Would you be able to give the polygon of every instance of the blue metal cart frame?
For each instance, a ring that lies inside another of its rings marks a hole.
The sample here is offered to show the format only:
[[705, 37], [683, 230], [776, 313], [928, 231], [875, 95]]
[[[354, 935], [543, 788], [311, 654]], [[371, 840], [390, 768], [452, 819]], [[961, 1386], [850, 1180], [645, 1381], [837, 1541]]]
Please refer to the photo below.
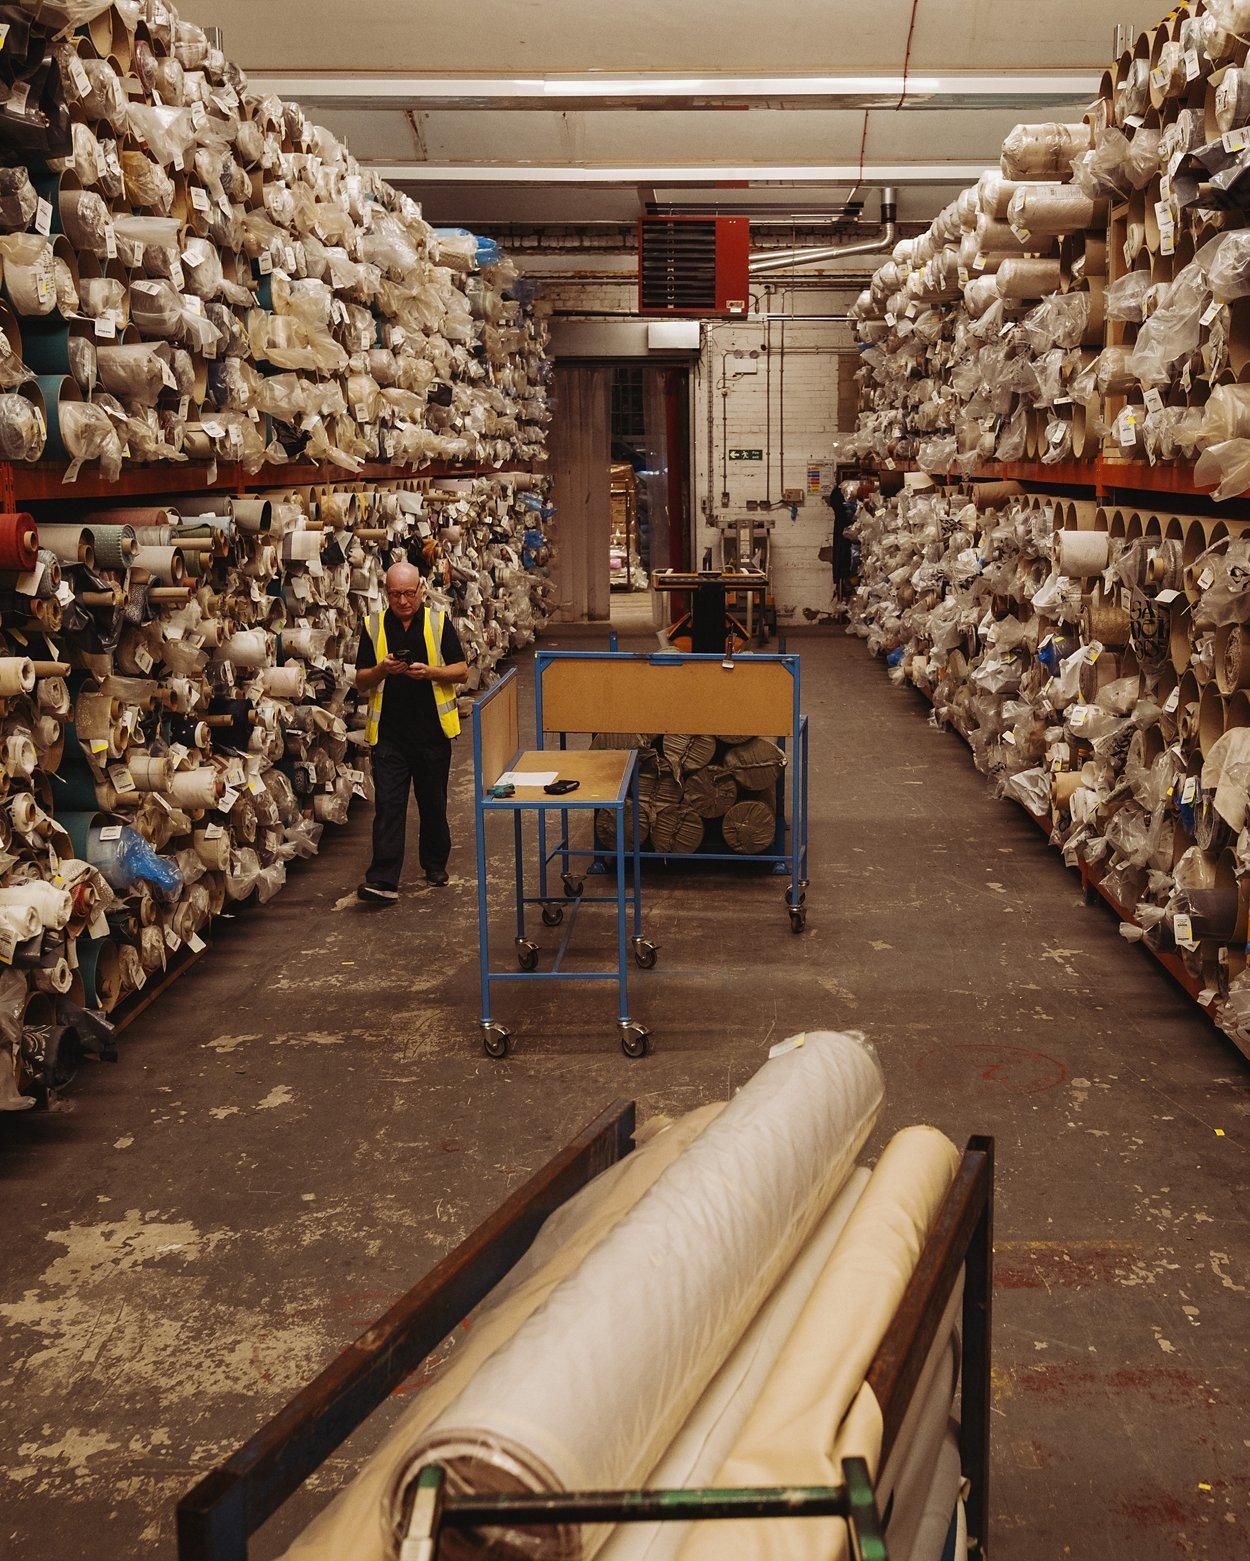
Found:
[[[642, 1057], [648, 1051], [649, 1031], [630, 1016], [628, 992], [629, 953], [641, 969], [655, 967], [657, 947], [643, 936], [637, 752], [629, 753], [615, 798], [578, 800], [577, 793], [531, 797], [491, 797], [483, 766], [482, 717], [493, 701], [505, 694], [514, 699], [517, 670], [513, 669], [473, 706], [473, 736], [480, 962], [481, 1023], [487, 1054], [497, 1058], [507, 1056], [511, 1033], [491, 1016], [491, 986], [493, 982], [613, 982], [617, 985], [618, 1025], [622, 1049], [628, 1057]], [[541, 894], [532, 897], [525, 892], [523, 820], [526, 811], [536, 814], [541, 855], [547, 812], [560, 809], [567, 840], [569, 813], [608, 810], [615, 814], [615, 850], [600, 853], [616, 863], [615, 892], [588, 896], [583, 885], [566, 876], [564, 904], [553, 899], [548, 892], [546, 862], [541, 863]], [[516, 946], [519, 970], [492, 969], [490, 962], [486, 821], [489, 814], [511, 813], [514, 827]], [[616, 907], [617, 929], [616, 969], [571, 972], [562, 967], [579, 910], [586, 904], [610, 904]], [[543, 923], [552, 928], [567, 920], [550, 970], [538, 971], [539, 948], [526, 937], [526, 906], [541, 906]], [[626, 847], [626, 809], [632, 812], [632, 846]], [[509, 768], [521, 758], [521, 749], [515, 750]], [[626, 863], [632, 864], [632, 874], [627, 885]]]
[[[689, 854], [645, 850], [637, 853], [642, 860], [725, 862], [738, 864], [771, 862], [775, 875], [789, 877], [785, 900], [793, 932], [801, 933], [806, 925], [805, 892], [809, 882], [809, 822], [808, 789], [809, 721], [800, 708], [800, 656], [785, 654], [748, 655], [732, 658], [736, 664], [779, 663], [792, 677], [791, 731], [777, 734], [781, 748], [787, 753], [787, 771], [777, 782], [777, 828], [771, 852], [749, 854], [701, 849]], [[545, 746], [543, 683], [546, 670], [559, 661], [606, 662], [639, 661], [658, 667], [695, 663], [729, 664], [725, 658], [713, 655], [690, 655], [669, 651], [634, 653], [611, 651], [538, 651], [535, 658], [536, 739]], [[570, 847], [567, 817], [562, 817], [559, 841], [548, 851], [546, 833], [546, 814], [539, 817], [540, 891], [546, 896], [550, 863], [560, 859], [566, 890], [571, 880], [570, 864], [573, 859], [589, 858], [595, 861], [609, 853]], [[557, 734], [561, 750], [567, 749], [567, 733]], [[789, 819], [785, 807], [787, 786], [789, 793]]]

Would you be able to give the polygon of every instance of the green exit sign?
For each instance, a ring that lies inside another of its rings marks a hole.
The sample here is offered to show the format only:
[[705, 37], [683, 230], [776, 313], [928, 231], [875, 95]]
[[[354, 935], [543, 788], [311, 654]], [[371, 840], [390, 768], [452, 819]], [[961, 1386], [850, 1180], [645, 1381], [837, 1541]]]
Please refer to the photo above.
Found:
[[763, 461], [763, 450], [755, 448], [729, 448], [728, 457], [730, 461]]

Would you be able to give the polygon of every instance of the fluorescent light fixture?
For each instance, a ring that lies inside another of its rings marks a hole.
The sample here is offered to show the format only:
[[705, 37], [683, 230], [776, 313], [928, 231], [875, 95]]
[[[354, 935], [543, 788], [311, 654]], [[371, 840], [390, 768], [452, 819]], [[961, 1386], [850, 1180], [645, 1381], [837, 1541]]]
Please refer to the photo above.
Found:
[[588, 165], [426, 164], [375, 165], [375, 172], [395, 184], [595, 185], [705, 186], [778, 184], [843, 186], [854, 183], [904, 185], [946, 184], [964, 186], [978, 181], [987, 163], [938, 162], [910, 164], [780, 165], [705, 165], [664, 167], [648, 166]]
[[692, 109], [731, 105], [822, 108], [880, 106], [893, 108], [905, 94], [904, 108], [1019, 107], [1023, 110], [1085, 102], [1098, 93], [1099, 74], [1094, 70], [1059, 71], [1042, 74], [982, 73], [975, 72], [922, 75], [866, 74], [774, 76], [714, 75], [696, 77], [655, 74], [616, 76], [591, 73], [582, 75], [453, 77], [337, 74], [252, 76], [250, 85], [259, 93], [278, 93], [308, 106], [340, 106], [367, 109], [392, 108], [549, 109], [556, 103], [565, 111], [582, 104], [589, 109], [638, 106]]

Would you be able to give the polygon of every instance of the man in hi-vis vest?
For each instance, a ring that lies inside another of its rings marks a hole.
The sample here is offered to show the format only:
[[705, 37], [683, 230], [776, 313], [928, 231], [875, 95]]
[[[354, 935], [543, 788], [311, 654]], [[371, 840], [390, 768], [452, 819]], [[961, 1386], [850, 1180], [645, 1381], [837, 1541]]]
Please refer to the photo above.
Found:
[[449, 615], [424, 603], [424, 580], [413, 564], [397, 563], [386, 574], [388, 610], [367, 615], [357, 654], [356, 687], [368, 696], [367, 740], [372, 746], [375, 805], [372, 863], [357, 893], [359, 900], [379, 906], [397, 902], [404, 855], [409, 786], [415, 795], [420, 817], [419, 856], [428, 884], [440, 886], [448, 884], [447, 864], [451, 846], [446, 807], [452, 740], [460, 731], [454, 684], [467, 680], [469, 667]]

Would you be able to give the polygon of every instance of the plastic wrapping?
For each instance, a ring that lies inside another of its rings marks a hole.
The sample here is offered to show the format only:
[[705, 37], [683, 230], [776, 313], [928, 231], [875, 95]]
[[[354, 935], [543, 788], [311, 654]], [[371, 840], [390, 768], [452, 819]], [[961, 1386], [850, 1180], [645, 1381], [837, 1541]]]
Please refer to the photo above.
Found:
[[38, 460], [42, 454], [46, 440], [46, 428], [36, 406], [24, 396], [13, 393], [0, 394], [0, 454], [7, 461], [30, 462]]
[[0, 167], [0, 231], [11, 232], [23, 230], [29, 226], [35, 216], [37, 204], [37, 196], [26, 168], [20, 167]]

